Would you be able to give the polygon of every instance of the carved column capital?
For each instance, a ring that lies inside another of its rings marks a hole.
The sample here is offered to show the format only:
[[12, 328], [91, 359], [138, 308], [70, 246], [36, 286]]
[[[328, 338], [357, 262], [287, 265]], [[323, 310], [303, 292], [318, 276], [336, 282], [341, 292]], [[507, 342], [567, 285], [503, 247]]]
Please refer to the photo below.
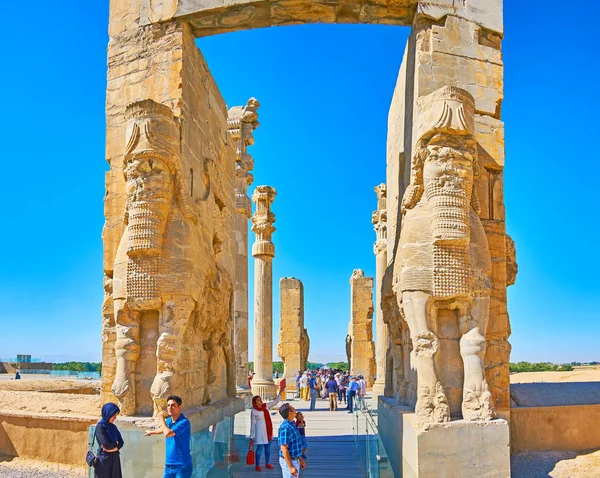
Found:
[[254, 161], [251, 155], [247, 153], [247, 147], [254, 144], [253, 132], [259, 126], [257, 109], [260, 105], [255, 98], [251, 98], [245, 106], [240, 106], [232, 107], [228, 113], [228, 136], [235, 146], [236, 152], [236, 174], [235, 183], [236, 205], [236, 212], [250, 218], [252, 209], [250, 200], [247, 195], [247, 188], [253, 181], [253, 176], [249, 171], [253, 170], [254, 166]]
[[275, 221], [275, 216], [271, 211], [271, 205], [276, 194], [276, 190], [269, 186], [257, 186], [254, 192], [252, 199], [256, 206], [256, 210], [252, 220], [253, 225], [252, 230], [256, 235], [256, 241], [253, 245], [252, 253], [254, 257], [264, 255], [274, 257], [275, 253], [274, 246], [271, 241], [272, 233], [276, 230], [273, 224]]
[[378, 201], [377, 210], [372, 213], [372, 221], [376, 235], [376, 240], [374, 246], [374, 252], [376, 256], [386, 251], [387, 247], [387, 211], [386, 206], [387, 192], [387, 188], [385, 184], [380, 184], [373, 189], [376, 191]]

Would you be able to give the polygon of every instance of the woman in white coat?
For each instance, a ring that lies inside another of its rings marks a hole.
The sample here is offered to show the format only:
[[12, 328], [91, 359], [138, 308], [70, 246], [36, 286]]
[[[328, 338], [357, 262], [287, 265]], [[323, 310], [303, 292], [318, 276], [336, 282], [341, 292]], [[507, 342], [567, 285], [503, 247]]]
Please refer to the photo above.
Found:
[[273, 401], [266, 403], [263, 402], [260, 396], [254, 396], [252, 400], [250, 436], [250, 439], [254, 441], [256, 458], [255, 467], [256, 471], [262, 471], [260, 464], [261, 455], [264, 450], [266, 468], [273, 469], [273, 465], [269, 464], [270, 458], [270, 443], [273, 436], [273, 427], [269, 410], [277, 404], [281, 398], [281, 392]]

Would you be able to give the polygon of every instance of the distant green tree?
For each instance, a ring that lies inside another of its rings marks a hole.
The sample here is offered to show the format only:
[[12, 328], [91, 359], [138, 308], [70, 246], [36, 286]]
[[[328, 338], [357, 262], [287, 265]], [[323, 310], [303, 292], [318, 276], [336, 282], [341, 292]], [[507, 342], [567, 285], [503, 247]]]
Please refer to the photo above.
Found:
[[78, 362], [70, 361], [72, 362], [58, 363], [54, 363], [52, 366], [52, 370], [59, 370], [79, 372], [101, 372], [102, 367], [102, 363]]
[[283, 374], [284, 369], [284, 365], [283, 362], [279, 361], [275, 362], [273, 362], [272, 367], [273, 375], [275, 372], [279, 372], [280, 375]]
[[346, 362], [331, 362], [326, 364], [329, 368], [334, 369], [338, 369], [343, 371], [347, 371], [348, 369], [348, 363]]
[[[284, 368], [283, 362], [279, 361], [280, 362], [273, 362], [272, 369], [272, 373], [278, 372], [282, 375]], [[250, 372], [254, 372], [254, 362], [248, 362], [248, 368]]]
[[573, 366], [569, 364], [565, 364], [559, 365], [548, 362], [533, 363], [527, 362], [520, 362], [516, 363], [512, 363], [508, 366], [511, 373], [531, 372], [556, 371], [573, 371]]
[[321, 363], [308, 362], [307, 364], [307, 368], [310, 370], [318, 369], [319, 368], [323, 366], [323, 364]]

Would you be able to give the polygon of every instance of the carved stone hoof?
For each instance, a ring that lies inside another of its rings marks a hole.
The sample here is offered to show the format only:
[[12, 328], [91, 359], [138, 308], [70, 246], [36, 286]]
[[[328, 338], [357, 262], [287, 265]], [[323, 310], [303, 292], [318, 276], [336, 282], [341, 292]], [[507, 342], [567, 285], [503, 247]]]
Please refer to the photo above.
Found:
[[471, 390], [465, 389], [463, 395], [462, 409], [463, 419], [470, 421], [488, 421], [494, 418], [494, 412], [492, 406], [491, 397], [486, 380], [482, 384], [481, 390]]
[[171, 389], [171, 383], [174, 375], [170, 372], [161, 372], [156, 375], [153, 381], [150, 391], [151, 395], [154, 400], [161, 398], [165, 398], [169, 393]]
[[416, 411], [418, 422], [419, 429], [426, 429], [431, 425], [437, 423], [442, 423], [450, 421], [450, 411], [446, 396], [440, 383], [438, 382], [434, 389], [427, 387], [419, 387], [416, 407]]
[[126, 396], [130, 388], [130, 384], [129, 379], [116, 377], [113, 383], [112, 388], [112, 393], [116, 396], [114, 397], [120, 398]]
[[434, 423], [442, 423], [449, 422], [451, 417], [450, 414], [450, 408], [448, 404], [447, 398], [445, 394], [442, 386], [440, 382], [437, 382], [436, 387], [434, 399]]

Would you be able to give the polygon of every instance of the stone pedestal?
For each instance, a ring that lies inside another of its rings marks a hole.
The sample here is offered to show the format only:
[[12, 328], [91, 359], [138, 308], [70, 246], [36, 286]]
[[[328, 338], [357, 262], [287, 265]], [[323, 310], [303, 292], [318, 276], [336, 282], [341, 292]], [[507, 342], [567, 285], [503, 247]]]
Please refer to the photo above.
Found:
[[450, 477], [473, 478], [510, 478], [510, 461], [509, 424], [503, 419], [487, 421], [471, 421], [460, 420], [431, 425], [427, 430], [420, 430], [417, 425], [417, 417], [411, 407], [398, 406], [393, 398], [379, 397], [378, 416], [380, 434], [396, 476], [407, 478], [429, 478]]
[[252, 229], [256, 234], [256, 241], [253, 245], [252, 254], [255, 259], [254, 306], [254, 368], [255, 374], [251, 384], [252, 394], [261, 396], [264, 401], [276, 397], [276, 388], [272, 376], [272, 356], [273, 352], [272, 339], [272, 260], [275, 254], [274, 244], [270, 241], [274, 229], [275, 215], [269, 210], [276, 193], [275, 189], [268, 186], [257, 186], [253, 195], [253, 200], [256, 205], [256, 212], [252, 219], [253, 225]]
[[402, 450], [403, 454], [402, 471], [403, 478], [422, 478], [446, 476], [455, 476], [463, 478], [478, 478], [483, 476], [491, 478], [510, 478], [510, 460], [509, 427], [507, 422], [501, 419], [489, 421], [471, 422], [462, 420], [433, 425], [428, 431], [418, 431], [417, 426], [417, 416], [413, 413], [403, 415], [403, 437]]

